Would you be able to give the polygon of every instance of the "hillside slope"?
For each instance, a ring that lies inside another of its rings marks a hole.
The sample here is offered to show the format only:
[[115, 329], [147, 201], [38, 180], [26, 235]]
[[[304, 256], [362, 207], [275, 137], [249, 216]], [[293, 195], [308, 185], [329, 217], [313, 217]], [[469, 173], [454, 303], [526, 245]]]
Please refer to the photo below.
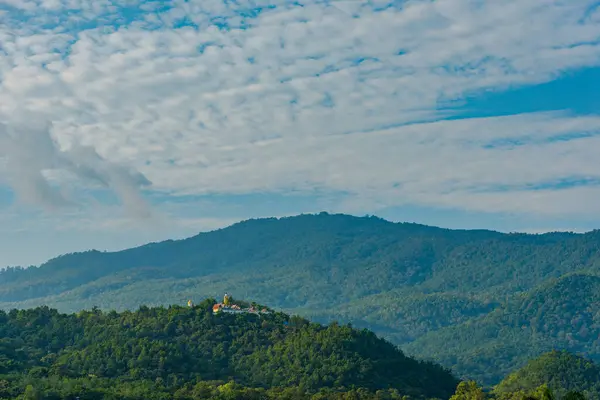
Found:
[[[212, 315], [213, 301], [208, 300], [195, 307], [141, 308], [137, 312], [107, 313], [95, 310], [66, 315], [45, 307], [0, 314], [0, 383], [0, 397], [11, 397], [17, 394], [1, 392], [22, 390], [27, 382], [37, 390], [48, 390], [42, 386], [59, 387], [64, 379], [112, 381], [114, 387], [129, 382], [143, 383], [171, 395], [159, 397], [146, 394], [138, 398], [173, 398], [173, 393], [202, 381], [232, 381], [250, 388], [297, 388], [300, 392], [313, 393], [325, 388], [342, 391], [358, 388], [372, 392], [393, 389], [401, 394], [419, 398], [449, 398], [458, 382], [450, 373], [438, 365], [417, 361], [406, 356], [390, 343], [376, 337], [373, 333], [335, 324], [322, 326], [300, 318], [278, 313], [260, 315], [247, 313]], [[178, 399], [205, 398], [197, 395], [189, 397], [182, 395]], [[107, 398], [97, 392], [94, 398]]]
[[562, 351], [554, 351], [544, 354], [536, 359], [530, 361], [522, 368], [506, 377], [493, 391], [499, 395], [514, 393], [520, 390], [527, 392], [534, 390], [542, 385], [546, 385], [559, 397], [563, 397], [568, 391], [577, 391], [583, 393], [588, 400], [600, 400], [600, 367], [587, 359]]
[[[504, 234], [488, 231], [467, 231], [442, 229], [414, 224], [391, 223], [377, 218], [360, 218], [343, 215], [318, 214], [278, 219], [249, 220], [224, 229], [198, 235], [189, 239], [149, 244], [138, 248], [112, 253], [94, 251], [60, 256], [37, 268], [0, 273], [0, 301], [19, 301], [59, 294], [105, 277], [124, 272], [140, 280], [153, 276], [172, 279], [195, 278], [227, 274], [238, 278], [248, 275], [281, 278], [290, 275], [312, 285], [311, 292], [327, 287], [331, 295], [325, 295], [324, 303], [339, 302], [400, 287], [419, 286], [423, 291], [434, 292], [460, 290], [474, 293], [482, 290], [499, 295], [511, 294], [517, 291], [530, 289], [551, 275], [556, 277], [576, 269], [600, 266], [599, 248], [600, 232], [581, 235], [559, 233], [542, 235]], [[293, 306], [318, 302], [324, 296], [296, 297], [283, 302]], [[152, 274], [145, 276], [136, 270], [152, 269]], [[287, 279], [289, 285], [296, 279]]]
[[505, 305], [484, 316], [425, 335], [406, 346], [406, 350], [410, 353], [438, 360], [444, 365], [452, 365], [454, 371], [484, 383], [490, 384], [498, 382], [501, 378], [540, 354], [556, 349], [564, 349], [577, 354], [582, 354], [600, 362], [600, 277], [594, 275], [572, 274], [550, 282], [527, 294], [518, 296]]
[[[544, 321], [555, 321], [559, 329], [549, 332], [516, 326], [513, 320], [523, 318], [521, 304], [530, 296], [555, 284], [556, 280], [574, 273], [592, 275], [600, 273], [600, 230], [584, 234], [554, 233], [540, 235], [508, 234], [482, 230], [452, 230], [407, 223], [393, 223], [374, 217], [323, 214], [251, 220], [183, 240], [161, 242], [113, 253], [95, 251], [61, 256], [37, 268], [13, 269], [0, 273], [0, 308], [28, 308], [46, 304], [68, 313], [98, 305], [101, 309], [135, 309], [141, 304], [154, 306], [218, 296], [227, 291], [244, 298], [252, 298], [287, 312], [298, 313], [321, 322], [336, 320], [371, 329], [404, 346], [413, 354], [423, 354], [454, 368], [460, 374], [481, 377], [486, 384], [497, 383], [503, 373], [523, 365], [525, 357], [536, 356], [553, 348], [577, 349], [578, 343], [591, 340], [580, 336], [566, 337], [568, 322], [561, 319], [565, 312], [560, 308], [544, 311]], [[577, 286], [566, 286], [559, 295], [577, 297]], [[596, 346], [582, 345], [593, 358], [599, 354]], [[577, 314], [578, 304], [568, 302], [560, 305]], [[542, 300], [535, 300], [526, 313], [536, 313]], [[501, 364], [497, 374], [486, 359]], [[595, 325], [586, 328], [595, 333]]]
[[[376, 218], [358, 218], [341, 215], [305, 215], [291, 218], [252, 220], [236, 224], [228, 228], [201, 234], [185, 240], [155, 243], [133, 249], [112, 253], [93, 251], [58, 257], [37, 268], [0, 274], [0, 301], [18, 301], [58, 294], [116, 273], [132, 274], [140, 280], [150, 276], [140, 276], [137, 270], [150, 269], [158, 277], [175, 279], [205, 277], [224, 274], [238, 276], [266, 274], [273, 277], [291, 273], [297, 278], [335, 290], [335, 294], [342, 296], [339, 300], [421, 282], [431, 275], [433, 263], [450, 250], [464, 243], [498, 235], [491, 232], [475, 233], [464, 231], [455, 232], [412, 224], [395, 224]], [[310, 303], [319, 297], [301, 298], [290, 299], [287, 303], [295, 305], [299, 302]], [[366, 281], [359, 275], [370, 272], [373, 279]]]

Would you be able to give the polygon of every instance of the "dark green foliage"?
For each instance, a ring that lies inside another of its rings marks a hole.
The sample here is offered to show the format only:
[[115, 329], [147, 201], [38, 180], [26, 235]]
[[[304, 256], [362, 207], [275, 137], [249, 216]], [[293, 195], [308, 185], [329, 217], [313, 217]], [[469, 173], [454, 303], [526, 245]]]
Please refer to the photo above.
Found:
[[485, 394], [482, 388], [478, 386], [475, 381], [463, 381], [458, 385], [455, 394], [449, 400], [485, 400]]
[[548, 385], [544, 383], [538, 386], [534, 386], [530, 381], [526, 386], [518, 385], [514, 385], [513, 389], [509, 391], [506, 387], [502, 390], [497, 389], [492, 392], [487, 392], [474, 381], [462, 381], [458, 386], [455, 393], [449, 400], [547, 400], [586, 400], [588, 399], [582, 392], [574, 390], [567, 391], [560, 387], [555, 391]]
[[499, 395], [516, 392], [520, 390], [531, 391], [542, 385], [546, 385], [560, 398], [567, 400], [581, 400], [582, 396], [591, 400], [600, 400], [600, 367], [589, 360], [563, 351], [553, 351], [528, 362], [524, 367], [506, 377], [494, 390]]
[[562, 398], [561, 400], [586, 400], [586, 398], [584, 394], [580, 392], [576, 391], [568, 391]]
[[566, 349], [572, 352], [586, 355], [593, 360], [598, 360], [600, 353], [600, 277], [581, 274], [571, 274], [560, 279], [551, 281], [525, 295], [517, 296], [504, 306], [483, 317], [424, 336], [406, 347], [407, 352], [427, 358], [433, 358], [445, 365], [453, 365], [456, 372], [468, 372], [468, 376], [486, 384], [496, 383], [509, 373], [522, 366], [530, 359], [554, 349]]
[[311, 398], [326, 390], [336, 393], [364, 392], [364, 398], [376, 398], [377, 391], [385, 398], [399, 398], [400, 394], [420, 398], [446, 398], [453, 392], [458, 381], [439, 365], [417, 361], [406, 356], [394, 346], [369, 332], [335, 324], [324, 326], [281, 313], [263, 314], [212, 314], [213, 301], [208, 300], [191, 309], [177, 306], [153, 308], [142, 306], [137, 312], [105, 313], [97, 309], [69, 315], [59, 313], [46, 307], [0, 314], [0, 327], [2, 366], [0, 381], [0, 396], [11, 398], [21, 394], [26, 398], [67, 398], [78, 395], [82, 398], [172, 399], [219, 398], [285, 398]]
[[[116, 253], [93, 251], [63, 256], [50, 261], [39, 268], [13, 269], [0, 273], [0, 308], [32, 308], [45, 304], [67, 313], [96, 305], [103, 309], [135, 309], [140, 305], [183, 304], [189, 297], [195, 301], [232, 291], [235, 297], [252, 298], [286, 312], [303, 315], [320, 322], [337, 321], [371, 329], [416, 355], [430, 358], [486, 385], [495, 384], [507, 373], [523, 365], [529, 359], [552, 349], [565, 349], [582, 353], [600, 362], [599, 321], [595, 309], [598, 305], [596, 275], [600, 273], [600, 230], [584, 234], [554, 233], [541, 235], [509, 234], [487, 231], [449, 230], [413, 224], [394, 224], [375, 217], [358, 218], [344, 215], [319, 214], [277, 219], [252, 220], [184, 240], [160, 242]], [[0, 369], [6, 363], [0, 358]]]

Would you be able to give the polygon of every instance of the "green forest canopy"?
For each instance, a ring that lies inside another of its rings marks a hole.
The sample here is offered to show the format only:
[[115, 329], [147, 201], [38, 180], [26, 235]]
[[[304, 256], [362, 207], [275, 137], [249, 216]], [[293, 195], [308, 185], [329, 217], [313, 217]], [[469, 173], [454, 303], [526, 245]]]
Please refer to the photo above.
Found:
[[540, 235], [510, 234], [481, 230], [452, 230], [407, 223], [393, 223], [374, 217], [320, 214], [252, 220], [183, 240], [155, 243], [115, 253], [94, 251], [60, 256], [37, 268], [13, 268], [0, 273], [0, 307], [5, 309], [34, 307], [46, 304], [63, 312], [72, 312], [96, 306], [106, 310], [136, 309], [140, 305], [182, 304], [182, 299], [215, 297], [231, 289], [237, 297], [252, 298], [281, 310], [324, 323], [335, 320], [370, 329], [402, 347], [407, 353], [433, 360], [453, 369], [457, 376], [474, 379], [486, 385], [496, 384], [507, 374], [524, 365], [528, 360], [553, 349], [562, 349], [584, 355], [594, 361], [600, 361], [600, 326], [596, 312], [599, 305], [600, 231], [583, 234], [553, 233]]
[[46, 398], [62, 398], [72, 395], [88, 398], [164, 399], [176, 395], [181, 399], [203, 398], [200, 393], [243, 388], [257, 394], [270, 392], [277, 399], [280, 392], [314, 395], [328, 391], [342, 393], [356, 391], [389, 396], [404, 395], [413, 398], [448, 398], [459, 382], [447, 370], [433, 363], [418, 361], [405, 355], [390, 343], [375, 336], [372, 332], [335, 324], [324, 326], [281, 313], [263, 314], [212, 314], [213, 300], [207, 300], [191, 309], [177, 306], [153, 308], [142, 307], [136, 312], [103, 312], [98, 309], [71, 314], [62, 314], [46, 307], [0, 313], [0, 397], [9, 398], [26, 395], [25, 391], [45, 393]]
[[115, 399], [136, 400], [173, 399], [184, 400], [207, 399], [223, 400], [242, 399], [374, 399], [529, 400], [599, 400], [600, 377], [599, 368], [588, 360], [563, 352], [552, 352], [532, 361], [522, 369], [513, 373], [491, 391], [485, 391], [474, 381], [459, 382], [450, 372], [433, 363], [419, 361], [406, 356], [393, 345], [370, 332], [333, 323], [327, 326], [312, 323], [302, 318], [281, 313], [261, 314], [214, 314], [211, 310], [215, 300], [207, 300], [194, 307], [141, 307], [135, 312], [103, 312], [97, 309], [71, 314], [62, 314], [48, 307], [0, 312], [0, 399]]

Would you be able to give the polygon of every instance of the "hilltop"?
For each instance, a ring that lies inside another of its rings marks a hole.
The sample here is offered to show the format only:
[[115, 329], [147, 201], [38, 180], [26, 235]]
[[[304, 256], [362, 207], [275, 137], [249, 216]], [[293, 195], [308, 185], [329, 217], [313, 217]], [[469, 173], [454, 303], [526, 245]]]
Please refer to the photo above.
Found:
[[494, 393], [500, 396], [520, 391], [527, 392], [534, 390], [542, 385], [547, 385], [557, 396], [562, 397], [570, 391], [577, 391], [583, 393], [588, 400], [600, 400], [600, 367], [589, 360], [563, 351], [552, 351], [530, 361], [522, 368], [506, 377], [495, 389]]
[[[425, 356], [452, 368], [460, 376], [473, 377], [488, 385], [496, 384], [507, 373], [523, 365], [527, 359], [553, 349], [583, 349], [590, 358], [600, 360], [600, 349], [587, 343], [591, 336], [569, 335], [572, 322], [561, 317], [567, 311], [574, 313], [589, 306], [588, 300], [578, 297], [578, 285], [568, 285], [552, 293], [553, 309], [545, 309], [542, 321], [535, 314], [546, 291], [571, 276], [587, 276], [591, 282], [600, 271], [600, 231], [586, 233], [508, 234], [484, 230], [453, 230], [408, 223], [394, 223], [375, 217], [322, 214], [249, 220], [183, 240], [160, 242], [114, 253], [95, 251], [64, 255], [35, 268], [22, 269], [14, 268], [0, 273], [0, 308], [32, 308], [45, 304], [67, 313], [96, 306], [102, 309], [135, 309], [140, 305], [182, 304], [190, 298], [196, 301], [230, 291], [236, 296], [253, 299], [289, 313], [297, 313], [323, 324], [335, 320], [370, 329], [384, 336], [416, 356]], [[545, 330], [526, 328], [552, 320], [553, 326]], [[597, 325], [585, 323], [590, 335]]]
[[[375, 398], [375, 393], [390, 399], [407, 395], [413, 398], [449, 398], [458, 382], [448, 371], [435, 364], [418, 361], [405, 355], [393, 345], [370, 332], [336, 324], [324, 326], [281, 313], [256, 314], [249, 312], [236, 314], [213, 311], [214, 300], [207, 300], [191, 308], [178, 306], [151, 308], [144, 306], [134, 312], [103, 312], [97, 309], [71, 314], [62, 314], [46, 307], [0, 313], [0, 398], [14, 398], [28, 390], [31, 398], [106, 398], [132, 399], [261, 398], [306, 398], [312, 394], [330, 391], [332, 399], [338, 393], [361, 391], [368, 398]], [[212, 397], [209, 393], [238, 392], [237, 397]]]

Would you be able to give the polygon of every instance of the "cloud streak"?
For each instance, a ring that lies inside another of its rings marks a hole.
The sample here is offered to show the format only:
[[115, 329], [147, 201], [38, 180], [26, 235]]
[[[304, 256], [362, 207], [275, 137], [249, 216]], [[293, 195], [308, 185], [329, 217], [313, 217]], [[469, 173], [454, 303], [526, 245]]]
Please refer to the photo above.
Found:
[[14, 121], [8, 124], [0, 124], [0, 160], [4, 160], [3, 176], [14, 189], [19, 199], [24, 202], [43, 206], [53, 209], [66, 206], [72, 206], [76, 203], [67, 196], [65, 188], [60, 186], [61, 181], [77, 178], [85, 183], [109, 189], [116, 193], [130, 214], [139, 217], [150, 217], [150, 209], [138, 190], [151, 184], [145, 176], [138, 172], [107, 161], [100, 156], [93, 147], [75, 143], [66, 149], [60, 149], [51, 136], [51, 125], [46, 122], [34, 122], [35, 118], [28, 121]]

